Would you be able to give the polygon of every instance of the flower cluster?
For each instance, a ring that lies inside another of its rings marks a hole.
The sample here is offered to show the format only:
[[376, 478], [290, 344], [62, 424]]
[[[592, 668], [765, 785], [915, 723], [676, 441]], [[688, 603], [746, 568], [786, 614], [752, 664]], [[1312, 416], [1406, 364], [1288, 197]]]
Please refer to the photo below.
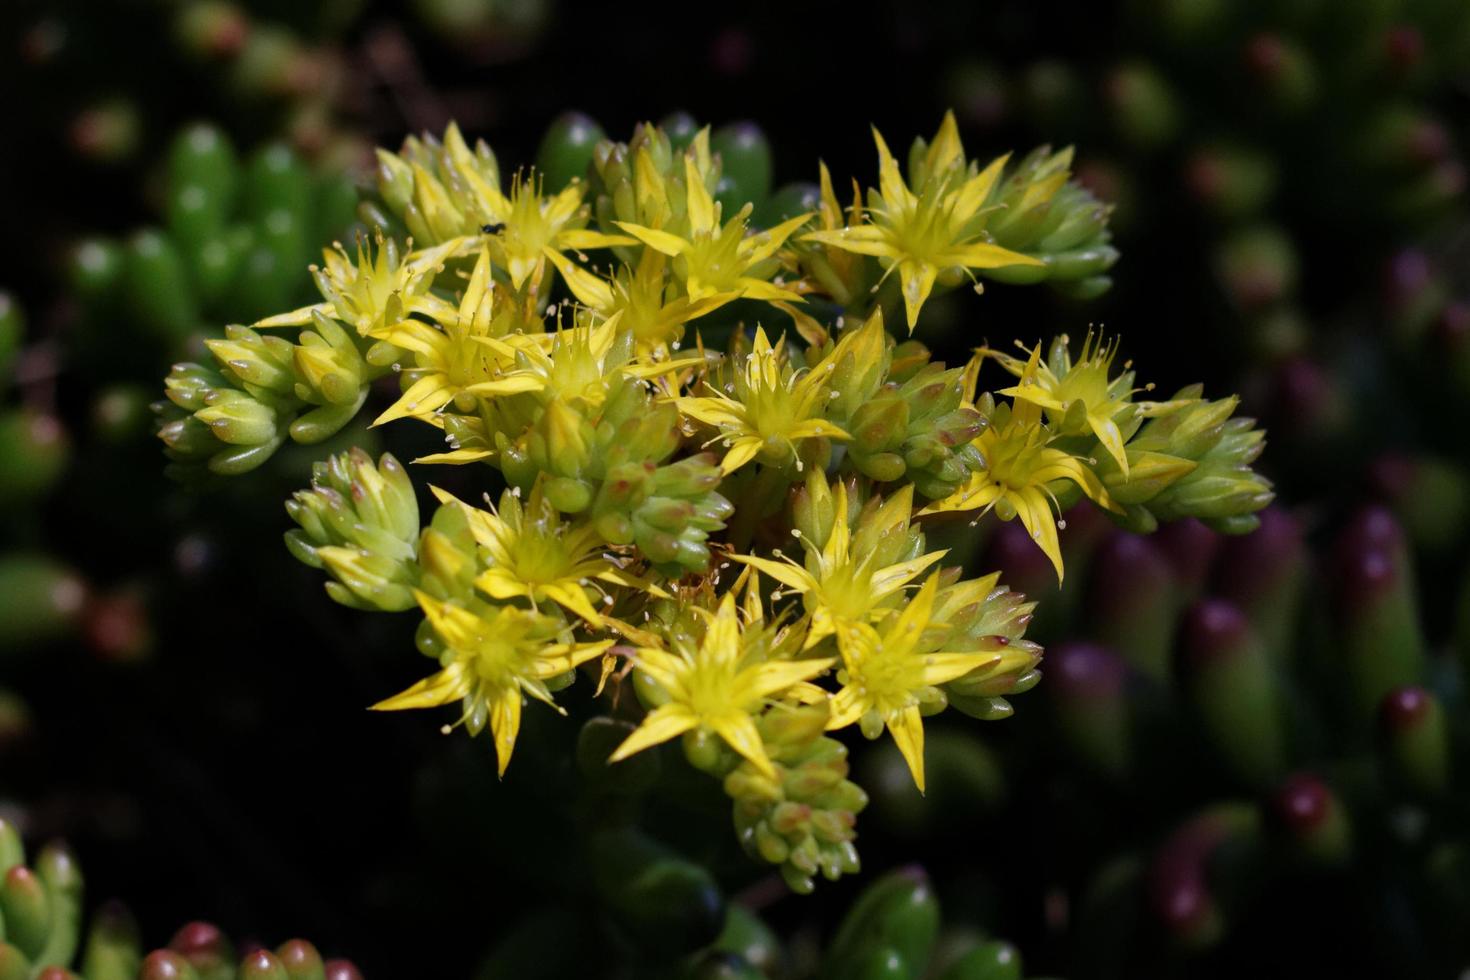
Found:
[[[1062, 575], [1058, 513], [1083, 494], [1133, 528], [1184, 515], [1241, 531], [1272, 494], [1250, 467], [1262, 438], [1233, 408], [1187, 389], [1168, 401], [1137, 400], [1131, 369], [1114, 374], [1116, 344], [1089, 337], [1075, 359], [1065, 337], [1018, 359], [982, 346], [966, 364], [948, 368], [916, 340], [890, 337], [884, 322], [901, 316], [912, 333], [931, 294], [978, 274], [1017, 284], [1051, 279], [1084, 294], [1106, 286], [1107, 210], [1068, 178], [1069, 152], [970, 163], [948, 115], [932, 142], [916, 142], [906, 177], [879, 135], [879, 188], [842, 209], [825, 166], [815, 210], [756, 223], [756, 201], [730, 203], [706, 131], [681, 140], [652, 126], [596, 149], [584, 178], [552, 189], [533, 171], [503, 181], [495, 154], [450, 130], [379, 155], [383, 227], [375, 244], [330, 251], [316, 276], [323, 302], [238, 328], [211, 344], [215, 366], [180, 365], [170, 377], [164, 436], [174, 456], [232, 473], [259, 462], [287, 437], [310, 442], [338, 429], [366, 402], [373, 380], [397, 373], [400, 393], [376, 423], [409, 418], [441, 430], [446, 449], [417, 463], [476, 465], [484, 475], [485, 507], [442, 493], [426, 527], [403, 466], [356, 451], [330, 459], [290, 504], [292, 553], [329, 573], [332, 598], [355, 607], [423, 612], [417, 644], [438, 669], [378, 709], [455, 705], [471, 734], [490, 729], [502, 773], [511, 760], [527, 698], [559, 710], [554, 695], [584, 672], [637, 724], [610, 764], [677, 738], [692, 765], [723, 780], [742, 842], [800, 889], [857, 868], [853, 822], [866, 797], [848, 778], [844, 746], [824, 733], [856, 726], [869, 739], [889, 733], [924, 790], [924, 719], [951, 706], [981, 720], [1009, 715], [1008, 697], [1037, 683], [1041, 649], [1023, 636], [1033, 607], [992, 575], [972, 576], [927, 544], [922, 518], [956, 512], [1019, 520]], [[1016, 377], [1012, 387], [978, 394], [981, 369], [993, 361]]]

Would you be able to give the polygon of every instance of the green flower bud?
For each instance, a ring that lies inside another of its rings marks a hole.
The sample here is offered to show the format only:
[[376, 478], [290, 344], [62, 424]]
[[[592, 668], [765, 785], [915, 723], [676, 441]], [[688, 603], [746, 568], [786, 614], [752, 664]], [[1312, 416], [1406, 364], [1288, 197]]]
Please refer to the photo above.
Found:
[[206, 407], [195, 413], [195, 419], [209, 426], [216, 438], [225, 443], [238, 446], [256, 446], [277, 440], [280, 433], [280, 420], [272, 407], [253, 398], [244, 391], [224, 388], [212, 391], [205, 399]]
[[858, 870], [859, 862], [854, 844], [856, 815], [867, 803], [866, 794], [847, 778], [846, 746], [823, 735], [828, 709], [821, 705], [785, 708], [764, 713], [757, 721], [762, 741], [780, 779], [773, 781], [763, 776], [751, 763], [743, 760], [724, 777], [725, 791], [734, 801], [734, 820], [737, 836], [750, 855], [781, 866], [783, 876], [793, 889], [804, 894], [814, 889], [813, 877], [819, 873], [830, 880]]
[[277, 336], [263, 335], [243, 326], [228, 326], [225, 331], [225, 339], [207, 339], [206, 346], [219, 363], [242, 383], [280, 393], [289, 393], [294, 383], [293, 348], [289, 342]]
[[[401, 465], [388, 453], [375, 465], [366, 453], [355, 449], [315, 465], [311, 489], [296, 492], [285, 508], [299, 528], [286, 533], [286, 546], [293, 556], [312, 567], [324, 568], [337, 579], [326, 588], [335, 600], [349, 606], [397, 611], [416, 605], [411, 590], [419, 584], [419, 513], [412, 485]], [[442, 587], [446, 578], [463, 575], [456, 561], [453, 573], [446, 570], [447, 561], [431, 551], [431, 572], [437, 572]]]

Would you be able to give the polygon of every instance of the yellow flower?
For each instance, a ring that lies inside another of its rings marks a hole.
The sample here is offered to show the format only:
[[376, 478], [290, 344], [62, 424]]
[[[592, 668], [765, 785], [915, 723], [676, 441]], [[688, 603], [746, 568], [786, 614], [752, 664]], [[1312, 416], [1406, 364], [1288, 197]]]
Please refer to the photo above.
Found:
[[472, 152], [455, 123], [449, 123], [442, 143], [411, 140], [406, 144], [406, 159], [379, 149], [380, 187], [390, 202], [397, 200], [412, 233], [458, 252], [472, 247], [485, 234], [500, 266], [507, 271], [517, 291], [534, 273], [539, 283], [546, 256], [567, 250], [637, 244], [635, 240], [585, 229], [590, 212], [583, 202], [585, 183], [576, 180], [557, 195], [542, 196], [535, 174], [513, 176], [509, 195], [503, 194], [495, 158], [483, 144]]
[[612, 644], [612, 640], [589, 643], [572, 642], [570, 628], [559, 620], [532, 610], [479, 603], [472, 610], [441, 601], [416, 590], [415, 596], [436, 633], [445, 643], [441, 670], [395, 696], [372, 706], [374, 710], [395, 710], [434, 707], [462, 700], [464, 710], [459, 722], [476, 735], [488, 724], [494, 735], [500, 775], [508, 766], [519, 730], [523, 698], [528, 695], [564, 713], [554, 702], [547, 681], [569, 673], [578, 665], [596, 657]]
[[1078, 360], [1073, 361], [1065, 335], [1054, 343], [1049, 361], [1039, 359], [1039, 347], [1029, 352], [1036, 367], [1028, 374], [1028, 362], [984, 347], [976, 353], [994, 359], [1022, 382], [998, 393], [1045, 408], [1050, 422], [1060, 434], [1075, 435], [1090, 431], [1116, 461], [1126, 479], [1129, 468], [1120, 421], [1124, 426], [1136, 418], [1162, 414], [1185, 403], [1134, 403], [1130, 397], [1139, 390], [1151, 390], [1152, 384], [1141, 389], [1132, 387], [1131, 364], [1125, 363], [1125, 372], [1110, 380], [1109, 374], [1118, 350], [1118, 340], [1108, 343], [1089, 331]]
[[721, 209], [712, 199], [692, 158], [685, 156], [688, 234], [684, 235], [619, 220], [616, 224], [651, 248], [673, 259], [673, 272], [683, 284], [690, 299], [697, 301], [727, 293], [752, 299], [798, 301], [802, 298], [794, 291], [766, 281], [758, 274], [791, 234], [809, 219], [809, 214], [800, 215], [763, 232], [748, 236], [746, 220], [753, 207], [748, 203], [724, 225], [720, 225]]
[[731, 473], [758, 456], [763, 464], [783, 466], [794, 460], [799, 470], [803, 465], [796, 448], [797, 441], [816, 438], [848, 439], [847, 432], [822, 417], [828, 398], [828, 381], [835, 364], [833, 354], [808, 371], [794, 369], [784, 358], [785, 336], [773, 348], [762, 328], [757, 327], [753, 347], [743, 368], [733, 371], [733, 397], [711, 387], [709, 397], [680, 397], [675, 402], [682, 413], [719, 429], [729, 448], [721, 464], [724, 473]]
[[621, 315], [622, 328], [634, 335], [638, 356], [664, 354], [682, 339], [685, 324], [714, 310], [739, 297], [739, 292], [717, 293], [698, 299], [678, 294], [674, 284], [664, 282], [668, 257], [653, 249], [645, 249], [636, 269], [623, 265], [612, 280], [601, 279], [562, 256], [552, 258], [576, 299], [605, 319]]
[[515, 367], [497, 379], [467, 388], [472, 394], [494, 396], [531, 392], [544, 404], [579, 401], [594, 406], [601, 406], [607, 395], [607, 382], [619, 374], [637, 378], [651, 377], [698, 363], [699, 358], [653, 363], [632, 363], [633, 339], [630, 333], [622, 329], [619, 314], [594, 325], [585, 311], [579, 311], [578, 326], [536, 336], [507, 337], [503, 340], [487, 338], [481, 341], [505, 357], [514, 359]]
[[560, 255], [563, 251], [637, 244], [625, 236], [610, 235], [584, 228], [590, 211], [583, 203], [584, 184], [577, 180], [555, 195], [544, 197], [537, 193], [534, 178], [524, 179], [518, 175], [513, 178], [509, 198], [487, 184], [485, 204], [489, 217], [485, 230], [493, 230], [491, 241], [516, 290], [535, 273], [539, 279], [545, 257]]
[[833, 696], [828, 731], [859, 723], [866, 738], [876, 738], [886, 726], [907, 763], [919, 791], [925, 791], [921, 705], [944, 704], [936, 686], [958, 678], [1000, 659], [995, 652], [924, 652], [921, 639], [930, 624], [939, 576], [931, 576], [901, 612], [894, 613], [877, 629], [866, 623], [844, 625], [843, 656], [844, 668], [838, 675], [844, 686]]
[[589, 600], [587, 591], [594, 581], [643, 590], [661, 596], [664, 592], [647, 580], [627, 572], [606, 554], [602, 539], [589, 524], [563, 522], [555, 509], [535, 490], [524, 507], [514, 491], [502, 493], [498, 510], [486, 510], [466, 504], [437, 488], [433, 489], [441, 503], [462, 506], [475, 540], [488, 566], [475, 580], [475, 586], [494, 599], [528, 598], [533, 606], [549, 598], [595, 627], [603, 626], [602, 618]]
[[669, 700], [648, 713], [642, 723], [609, 758], [615, 762], [689, 731], [700, 730], [714, 733], [764, 774], [774, 779], [776, 775], [752, 716], [762, 711], [768, 701], [827, 670], [834, 662], [830, 659], [752, 661], [744, 648], [733, 592], [727, 592], [714, 615], [699, 609], [708, 622], [706, 632], [697, 648], [676, 639], [673, 653], [652, 646], [639, 647], [635, 656], [635, 667], [657, 683]]
[[324, 301], [260, 320], [254, 326], [260, 328], [303, 326], [312, 322], [315, 313], [350, 324], [360, 336], [378, 338], [412, 314], [421, 311], [430, 298], [430, 288], [437, 272], [458, 247], [457, 243], [448, 243], [402, 256], [395, 240], [378, 237], [376, 254], [364, 239], [359, 238], [355, 262], [339, 243], [323, 251], [325, 267], [311, 266], [311, 273]]
[[1008, 158], [997, 158], [982, 171], [966, 167], [953, 113], [949, 111], [922, 162], [924, 179], [916, 189], [906, 183], [884, 139], [875, 127], [874, 137], [879, 157], [879, 187], [870, 193], [866, 224], [809, 232], [802, 239], [834, 245], [852, 252], [878, 257], [888, 273], [898, 270], [910, 332], [937, 278], [944, 273], [1018, 265], [1041, 265], [1038, 259], [991, 244], [985, 231], [986, 205]]
[[[1019, 516], [1027, 531], [1053, 563], [1060, 582], [1064, 573], [1053, 507], [1057, 502], [1048, 485], [1058, 479], [1073, 482], [1089, 497], [1108, 509], [1119, 510], [1095, 474], [1077, 457], [1049, 445], [1053, 437], [1040, 420], [1041, 407], [1030, 400], [1017, 400], [1012, 406], [998, 405], [990, 416], [990, 424], [973, 440], [985, 462], [985, 468], [973, 474], [955, 493], [924, 508], [920, 515], [971, 510], [994, 511], [1003, 521]], [[1034, 377], [1039, 356], [1038, 347], [1022, 376], [1022, 388]]]
[[803, 596], [805, 607], [812, 617], [805, 644], [808, 649], [826, 637], [836, 634], [840, 644], [847, 635], [846, 627], [880, 619], [913, 580], [948, 552], [940, 551], [879, 567], [875, 561], [878, 539], [905, 534], [912, 509], [912, 484], [907, 484], [884, 501], [872, 517], [870, 524], [875, 530], [871, 541], [859, 541], [860, 547], [853, 548], [846, 483], [839, 479], [832, 490], [835, 517], [830, 535], [820, 550], [803, 539], [807, 554], [806, 566], [784, 557], [780, 561], [745, 555], [731, 555], [734, 560], [753, 566]]
[[480, 340], [496, 336], [508, 327], [507, 318], [494, 315], [494, 290], [488, 249], [483, 249], [457, 308], [437, 296], [426, 296], [420, 310], [433, 318], [434, 324], [413, 317], [383, 332], [383, 338], [395, 346], [413, 352], [416, 364], [402, 373], [408, 386], [399, 399], [372, 423], [377, 426], [405, 416], [426, 419], [452, 402], [460, 412], [472, 412], [478, 403], [477, 395], [468, 389], [499, 377], [510, 361]]

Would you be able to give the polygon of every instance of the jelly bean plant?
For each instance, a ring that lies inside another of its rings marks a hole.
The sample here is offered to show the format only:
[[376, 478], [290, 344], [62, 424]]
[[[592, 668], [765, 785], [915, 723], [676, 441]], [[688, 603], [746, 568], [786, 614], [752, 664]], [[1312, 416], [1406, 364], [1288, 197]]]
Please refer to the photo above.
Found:
[[1037, 684], [1042, 650], [1025, 636], [1034, 605], [992, 574], [972, 574], [928, 537], [958, 540], [982, 517], [1017, 523], [1063, 579], [1057, 515], [1083, 497], [1134, 532], [1190, 516], [1224, 532], [1250, 531], [1273, 492], [1251, 468], [1264, 436], [1225, 399], [1186, 386], [1165, 399], [1138, 382], [1116, 339], [1097, 332], [995, 348], [975, 329], [965, 363], [938, 363], [924, 345], [926, 303], [938, 292], [993, 283], [1046, 284], [1083, 301], [1109, 286], [1108, 208], [1070, 178], [1071, 151], [970, 160], [948, 114], [931, 140], [916, 139], [903, 166], [876, 129], [877, 186], [835, 181], [824, 163], [816, 187], [769, 195], [769, 167], [754, 164], [737, 138], [677, 124], [639, 126], [628, 141], [571, 140], [546, 166], [504, 173], [489, 145], [468, 142], [456, 126], [378, 154], [377, 194], [361, 208], [370, 229], [313, 267], [321, 301], [227, 329], [207, 345], [213, 360], [175, 365], [159, 408], [160, 434], [176, 470], [241, 474], [290, 441], [312, 444], [333, 435], [387, 387], [375, 425], [408, 420], [439, 430], [443, 450], [418, 458], [435, 505], [426, 515], [404, 464], [355, 449], [320, 462], [311, 485], [288, 500], [290, 553], [326, 574], [328, 595], [348, 607], [421, 615], [416, 647], [431, 661], [422, 680], [373, 707], [445, 710], [446, 725], [489, 740], [502, 775], [512, 761], [524, 711], [564, 711], [556, 695], [582, 675], [626, 732], [605, 758], [608, 767], [676, 741], [691, 766], [722, 782], [741, 844], [799, 892], [859, 868], [854, 824], [868, 797], [848, 776], [844, 730], [892, 739], [920, 791], [925, 787], [924, 718], [950, 708], [984, 721], [1011, 714], [1008, 698]]

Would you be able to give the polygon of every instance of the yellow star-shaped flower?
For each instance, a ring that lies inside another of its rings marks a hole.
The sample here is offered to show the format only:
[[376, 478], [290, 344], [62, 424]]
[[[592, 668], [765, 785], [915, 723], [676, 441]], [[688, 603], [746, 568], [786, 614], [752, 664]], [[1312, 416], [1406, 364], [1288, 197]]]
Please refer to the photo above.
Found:
[[931, 576], [903, 609], [877, 628], [865, 623], [845, 624], [842, 644], [844, 669], [838, 674], [844, 685], [833, 698], [828, 730], [840, 729], [859, 721], [866, 737], [875, 738], [886, 727], [902, 754], [921, 793], [925, 787], [921, 704], [938, 700], [940, 696], [935, 687], [1000, 660], [1001, 654], [988, 651], [964, 652], [923, 652], [921, 641], [930, 623], [939, 577]]
[[827, 670], [833, 663], [832, 659], [753, 660], [744, 648], [733, 592], [725, 594], [715, 614], [703, 613], [709, 619], [705, 636], [697, 647], [676, 642], [674, 652], [646, 646], [636, 650], [635, 667], [657, 683], [670, 700], [654, 709], [609, 758], [615, 762], [692, 730], [705, 730], [718, 735], [735, 751], [772, 779], [776, 776], [752, 716], [761, 712], [768, 701]]
[[473, 610], [441, 601], [415, 589], [415, 597], [445, 646], [441, 670], [397, 695], [372, 706], [374, 710], [396, 710], [432, 707], [462, 701], [464, 710], [459, 722], [476, 735], [488, 724], [494, 735], [499, 773], [503, 775], [509, 763], [519, 729], [523, 700], [528, 695], [561, 711], [555, 704], [547, 682], [602, 654], [613, 640], [584, 643], [570, 641], [571, 629], [557, 618], [517, 607], [479, 603]]
[[979, 173], [966, 169], [953, 112], [948, 112], [924, 159], [924, 181], [916, 190], [905, 181], [882, 135], [874, 127], [873, 134], [879, 157], [879, 187], [870, 193], [865, 223], [809, 232], [802, 239], [833, 245], [855, 253], [878, 257], [888, 273], [898, 271], [910, 332], [938, 277], [944, 272], [1042, 264], [1039, 259], [992, 244], [984, 228], [988, 202], [1008, 157], [997, 158]]

